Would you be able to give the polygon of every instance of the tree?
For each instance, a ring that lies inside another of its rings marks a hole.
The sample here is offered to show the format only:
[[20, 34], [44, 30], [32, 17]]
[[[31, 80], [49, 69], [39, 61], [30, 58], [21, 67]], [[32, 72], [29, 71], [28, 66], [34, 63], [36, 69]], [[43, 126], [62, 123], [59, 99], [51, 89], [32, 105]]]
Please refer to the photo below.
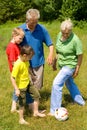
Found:
[[[4, 23], [9, 20], [16, 20], [14, 19], [21, 21], [22, 21], [26, 18], [24, 16], [27, 8], [26, 7], [26, 3], [22, 0], [11, 0], [13, 1], [7, 0], [3, 0], [5, 1], [0, 0], [0, 8], [2, 13], [0, 13], [0, 23], [4, 22], [2, 23]], [[29, 6], [31, 4], [27, 3], [28, 5], [27, 5], [29, 9]]]
[[62, 0], [33, 0], [32, 2], [32, 6], [35, 8], [39, 9], [41, 14], [41, 20], [46, 21], [56, 19], [59, 15], [59, 11], [61, 7], [62, 3]]
[[70, 18], [74, 20], [87, 20], [87, 0], [63, 0], [63, 2], [62, 6], [60, 10], [61, 15], [59, 16], [61, 20], [65, 19], [66, 18]]

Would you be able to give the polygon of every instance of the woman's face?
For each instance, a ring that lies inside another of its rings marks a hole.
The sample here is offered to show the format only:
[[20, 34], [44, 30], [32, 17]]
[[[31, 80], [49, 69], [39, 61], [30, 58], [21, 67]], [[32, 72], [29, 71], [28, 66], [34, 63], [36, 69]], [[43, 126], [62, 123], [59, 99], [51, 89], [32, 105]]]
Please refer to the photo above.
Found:
[[62, 38], [66, 40], [67, 39], [68, 39], [71, 33], [71, 30], [66, 29], [61, 31], [62, 33]]

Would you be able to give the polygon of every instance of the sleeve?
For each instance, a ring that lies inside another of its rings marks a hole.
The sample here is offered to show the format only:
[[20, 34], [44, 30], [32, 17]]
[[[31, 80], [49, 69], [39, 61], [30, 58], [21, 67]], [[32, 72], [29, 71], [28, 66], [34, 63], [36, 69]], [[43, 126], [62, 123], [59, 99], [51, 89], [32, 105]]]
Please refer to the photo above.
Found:
[[56, 45], [56, 52], [58, 55], [58, 50], [57, 47], [58, 49], [57, 45], [59, 40], [60, 40], [61, 32], [59, 32], [58, 36], [57, 34]]
[[15, 49], [12, 45], [10, 48], [9, 58], [11, 62], [12, 60], [14, 62], [16, 60], [15, 53]]
[[52, 43], [52, 41], [48, 32], [45, 27], [43, 27], [44, 39], [44, 43], [48, 46], [54, 45]]
[[18, 75], [20, 68], [20, 63], [19, 65], [16, 61], [15, 63], [11, 74], [12, 76], [12, 77], [16, 78]]
[[75, 45], [76, 51], [76, 55], [79, 55], [83, 53], [82, 43], [80, 39], [77, 37], [76, 40]]

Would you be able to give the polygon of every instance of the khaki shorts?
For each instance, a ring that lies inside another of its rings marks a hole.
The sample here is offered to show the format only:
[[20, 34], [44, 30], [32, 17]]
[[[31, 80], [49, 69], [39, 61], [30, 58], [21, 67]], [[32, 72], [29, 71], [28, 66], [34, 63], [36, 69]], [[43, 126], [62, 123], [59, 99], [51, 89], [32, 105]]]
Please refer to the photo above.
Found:
[[33, 71], [32, 72], [34, 78], [35, 76], [36, 80], [33, 80], [32, 76], [30, 74], [30, 77], [32, 85], [33, 85], [39, 90], [42, 88], [43, 84], [43, 77], [44, 69], [44, 65], [34, 68], [29, 68]]
[[40, 94], [37, 88], [33, 85], [28, 85], [28, 87], [27, 91], [31, 96], [34, 100], [38, 100], [40, 98]]
[[40, 96], [40, 94], [38, 90], [35, 86], [29, 84], [27, 87], [28, 88], [22, 89], [20, 89], [20, 96], [18, 97], [19, 101], [19, 107], [23, 107], [26, 103], [26, 94], [27, 92], [31, 95], [32, 99], [37, 100], [39, 100]]
[[26, 96], [27, 88], [23, 89], [20, 89], [20, 94], [18, 98], [19, 106], [19, 107], [23, 107], [25, 105], [26, 101]]

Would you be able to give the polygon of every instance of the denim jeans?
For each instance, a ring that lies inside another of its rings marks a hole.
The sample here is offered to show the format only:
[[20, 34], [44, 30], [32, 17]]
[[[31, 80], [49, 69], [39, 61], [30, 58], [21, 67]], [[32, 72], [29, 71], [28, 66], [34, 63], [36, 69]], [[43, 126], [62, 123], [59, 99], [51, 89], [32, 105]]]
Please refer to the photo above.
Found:
[[53, 115], [55, 111], [55, 109], [56, 109], [60, 107], [61, 107], [62, 101], [62, 91], [64, 84], [64, 82], [71, 95], [72, 99], [76, 102], [81, 105], [84, 105], [85, 103], [85, 101], [83, 99], [77, 86], [74, 82], [73, 78], [72, 77], [73, 73], [75, 70], [76, 69], [71, 69], [66, 66], [65, 66], [61, 68], [59, 72], [55, 78], [53, 82], [53, 85], [51, 95], [51, 104], [50, 111]]
[[18, 97], [16, 95], [15, 90], [14, 88], [13, 97], [12, 99], [16, 102], [18, 101]]

